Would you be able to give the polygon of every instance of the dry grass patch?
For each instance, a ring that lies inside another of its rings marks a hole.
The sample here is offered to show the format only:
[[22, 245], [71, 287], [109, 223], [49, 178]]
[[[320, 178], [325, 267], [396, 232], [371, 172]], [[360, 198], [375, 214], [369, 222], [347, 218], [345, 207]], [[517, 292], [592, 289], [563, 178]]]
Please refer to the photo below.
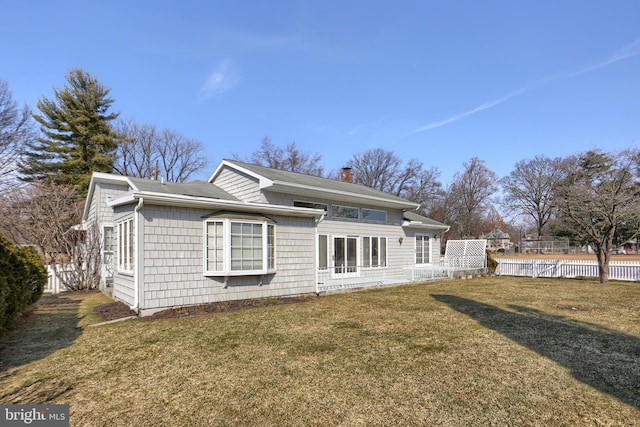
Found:
[[[298, 425], [632, 425], [640, 423], [640, 287], [636, 284], [616, 283], [604, 286], [585, 281], [496, 278], [438, 282], [320, 297], [302, 304], [274, 305], [250, 310], [153, 321], [127, 321], [97, 328], [79, 329], [78, 335], [40, 356], [2, 366], [0, 401], [70, 403], [72, 425], [115, 426]], [[587, 307], [591, 310], [569, 310], [564, 307]], [[11, 343], [20, 348], [20, 340], [16, 337]], [[9, 353], [5, 343], [1, 354]]]

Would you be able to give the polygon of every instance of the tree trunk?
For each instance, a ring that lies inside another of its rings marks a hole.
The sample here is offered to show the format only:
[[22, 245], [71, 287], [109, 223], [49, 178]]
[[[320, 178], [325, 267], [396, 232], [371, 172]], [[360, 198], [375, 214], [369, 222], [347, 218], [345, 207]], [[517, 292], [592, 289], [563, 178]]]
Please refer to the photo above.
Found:
[[597, 252], [596, 251], [599, 269], [599, 275], [600, 283], [604, 284], [608, 283], [609, 279], [609, 271], [610, 251], [602, 245], [598, 245]]

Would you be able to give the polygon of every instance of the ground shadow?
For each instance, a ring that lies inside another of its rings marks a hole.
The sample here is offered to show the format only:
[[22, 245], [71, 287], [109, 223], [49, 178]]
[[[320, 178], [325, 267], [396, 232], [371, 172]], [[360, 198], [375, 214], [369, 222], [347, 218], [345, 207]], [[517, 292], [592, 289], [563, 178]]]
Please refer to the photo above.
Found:
[[19, 366], [44, 358], [58, 350], [70, 346], [81, 334], [81, 329], [77, 326], [80, 300], [58, 295], [44, 295], [38, 303], [24, 314], [4, 335], [0, 340], [0, 374], [12, 368]]
[[597, 325], [548, 314], [530, 308], [513, 305], [508, 306], [513, 311], [509, 311], [490, 305], [452, 295], [431, 295], [435, 299], [448, 305], [455, 310], [471, 317], [484, 326], [498, 332], [508, 338], [569, 369], [576, 379], [616, 398], [640, 410], [640, 339], [632, 336]]

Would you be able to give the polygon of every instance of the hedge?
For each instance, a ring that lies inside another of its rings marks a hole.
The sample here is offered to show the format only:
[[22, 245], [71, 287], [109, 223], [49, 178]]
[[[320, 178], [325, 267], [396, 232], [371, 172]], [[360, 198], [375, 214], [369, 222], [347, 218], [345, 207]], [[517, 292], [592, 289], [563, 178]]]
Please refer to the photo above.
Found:
[[36, 302], [42, 295], [47, 279], [47, 272], [40, 259], [33, 247], [17, 247], [0, 234], [0, 333], [6, 329], [28, 306]]

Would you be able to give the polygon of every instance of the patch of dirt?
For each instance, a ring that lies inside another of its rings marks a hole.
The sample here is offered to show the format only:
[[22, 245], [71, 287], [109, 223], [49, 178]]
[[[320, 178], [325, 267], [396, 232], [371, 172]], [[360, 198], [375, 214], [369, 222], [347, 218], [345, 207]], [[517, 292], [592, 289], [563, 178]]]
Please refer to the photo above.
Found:
[[[251, 299], [232, 301], [218, 302], [206, 304], [169, 309], [158, 312], [150, 316], [144, 318], [149, 320], [186, 317], [211, 313], [219, 313], [275, 305], [297, 303], [304, 302], [310, 300], [311, 296], [300, 296], [296, 297], [284, 297], [278, 298], [274, 297], [258, 299]], [[100, 317], [105, 321], [109, 321], [131, 316], [136, 316], [135, 312], [129, 309], [129, 306], [122, 302], [118, 301], [113, 303], [103, 304], [94, 308], [94, 313]]]
[[151, 316], [143, 318], [149, 320], [173, 318], [178, 318], [205, 314], [226, 312], [276, 305], [298, 303], [309, 301], [312, 297], [308, 296], [299, 296], [297, 297], [275, 297], [218, 302], [192, 306], [182, 307], [165, 310], [155, 313]]
[[128, 305], [122, 302], [118, 301], [111, 303], [103, 304], [95, 307], [93, 311], [97, 315], [105, 321], [109, 321], [131, 316], [136, 316], [136, 313], [130, 309]]

